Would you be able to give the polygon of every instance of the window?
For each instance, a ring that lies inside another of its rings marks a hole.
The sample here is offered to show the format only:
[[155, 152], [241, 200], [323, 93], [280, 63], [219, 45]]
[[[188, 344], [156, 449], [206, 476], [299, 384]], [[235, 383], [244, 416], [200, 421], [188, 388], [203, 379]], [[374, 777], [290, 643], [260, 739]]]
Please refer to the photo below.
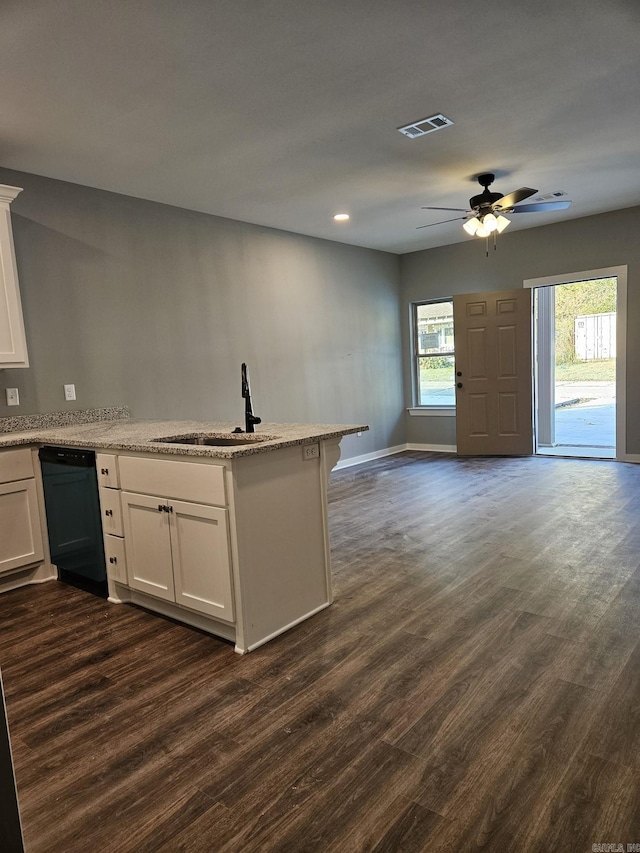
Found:
[[413, 318], [413, 330], [415, 349], [416, 404], [422, 406], [455, 406], [455, 367], [453, 317], [453, 302], [449, 300], [443, 301], [415, 304]]

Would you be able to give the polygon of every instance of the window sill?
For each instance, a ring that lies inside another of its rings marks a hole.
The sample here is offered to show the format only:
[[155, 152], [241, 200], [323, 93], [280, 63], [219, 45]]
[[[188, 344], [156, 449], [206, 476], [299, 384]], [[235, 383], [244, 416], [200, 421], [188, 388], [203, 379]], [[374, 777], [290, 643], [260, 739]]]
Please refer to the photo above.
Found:
[[438, 416], [455, 417], [456, 411], [455, 406], [422, 406], [420, 407], [409, 407], [407, 410], [410, 416], [429, 417]]

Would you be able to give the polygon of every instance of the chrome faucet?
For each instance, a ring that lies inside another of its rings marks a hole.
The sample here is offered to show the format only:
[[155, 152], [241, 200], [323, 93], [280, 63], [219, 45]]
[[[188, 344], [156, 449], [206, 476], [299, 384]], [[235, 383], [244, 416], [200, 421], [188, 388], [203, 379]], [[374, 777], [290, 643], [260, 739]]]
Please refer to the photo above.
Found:
[[242, 396], [245, 400], [245, 433], [255, 433], [254, 426], [261, 423], [261, 418], [253, 414], [250, 391], [248, 372], [246, 363], [242, 363], [241, 367], [242, 385]]

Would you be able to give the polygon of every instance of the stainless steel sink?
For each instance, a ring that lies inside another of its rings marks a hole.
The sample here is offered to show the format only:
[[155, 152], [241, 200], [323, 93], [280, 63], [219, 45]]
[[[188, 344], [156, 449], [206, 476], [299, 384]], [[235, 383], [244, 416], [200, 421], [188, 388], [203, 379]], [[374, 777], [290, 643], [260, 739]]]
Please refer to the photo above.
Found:
[[189, 434], [183, 435], [171, 436], [153, 439], [152, 442], [189, 445], [212, 446], [243, 446], [257, 444], [276, 439], [276, 436], [264, 435], [236, 434]]

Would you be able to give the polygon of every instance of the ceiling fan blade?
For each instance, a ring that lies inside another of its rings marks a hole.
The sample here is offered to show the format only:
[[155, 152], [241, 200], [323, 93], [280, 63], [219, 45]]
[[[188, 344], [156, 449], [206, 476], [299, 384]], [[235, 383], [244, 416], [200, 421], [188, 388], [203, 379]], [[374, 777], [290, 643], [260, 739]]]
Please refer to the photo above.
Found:
[[420, 209], [429, 210], [454, 211], [465, 212], [470, 212], [466, 209], [457, 208], [441, 207], [423, 207]]
[[532, 203], [525, 205], [520, 205], [509, 210], [505, 211], [509, 216], [513, 213], [525, 212], [526, 213], [539, 211], [543, 212], [561, 210], [568, 208], [572, 201], [555, 201], [553, 202]]
[[450, 219], [438, 222], [426, 224], [427, 225], [417, 226], [416, 230], [422, 228], [431, 227], [437, 225], [444, 224], [449, 222], [463, 220], [469, 218], [468, 216], [460, 216], [462, 217], [457, 217]]
[[512, 192], [498, 200], [495, 204], [495, 207], [504, 210], [507, 208], [512, 207], [522, 201], [536, 194], [539, 191], [531, 188], [523, 187]]

